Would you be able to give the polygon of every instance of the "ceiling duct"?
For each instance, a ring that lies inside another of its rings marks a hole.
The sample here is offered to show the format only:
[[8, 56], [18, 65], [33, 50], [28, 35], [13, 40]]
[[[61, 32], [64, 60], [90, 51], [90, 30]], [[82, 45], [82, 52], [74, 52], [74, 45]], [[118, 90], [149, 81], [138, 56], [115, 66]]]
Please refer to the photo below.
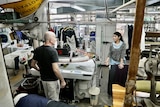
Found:
[[147, 6], [160, 6], [160, 0], [147, 0], [146, 3]]
[[69, 7], [59, 7], [61, 8], [57, 8], [57, 14], [70, 13], [76, 12], [80, 12], [80, 10]]

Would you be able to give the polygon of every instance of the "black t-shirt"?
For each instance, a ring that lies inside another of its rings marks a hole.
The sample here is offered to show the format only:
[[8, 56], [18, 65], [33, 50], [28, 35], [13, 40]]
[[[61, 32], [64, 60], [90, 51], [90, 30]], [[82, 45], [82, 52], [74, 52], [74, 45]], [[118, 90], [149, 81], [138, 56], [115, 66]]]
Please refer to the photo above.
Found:
[[48, 46], [43, 46], [45, 45], [41, 46], [37, 48], [34, 50], [34, 54], [33, 59], [38, 61], [38, 65], [40, 69], [41, 79], [44, 81], [53, 81], [58, 80], [58, 79], [55, 74], [52, 68], [52, 63], [58, 62], [59, 61], [58, 58], [58, 54], [55, 48]]

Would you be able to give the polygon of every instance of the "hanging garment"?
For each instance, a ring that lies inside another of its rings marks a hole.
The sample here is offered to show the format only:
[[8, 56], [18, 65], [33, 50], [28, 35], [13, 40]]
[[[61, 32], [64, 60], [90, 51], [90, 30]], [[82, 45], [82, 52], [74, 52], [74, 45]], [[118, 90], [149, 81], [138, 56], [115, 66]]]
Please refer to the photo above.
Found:
[[15, 70], [19, 70], [19, 56], [18, 56], [14, 58], [15, 66]]
[[[58, 36], [60, 42], [61, 41], [61, 38], [62, 38], [63, 42], [66, 43], [67, 42], [67, 37], [71, 38], [74, 35], [75, 38], [75, 41], [76, 41], [76, 47], [79, 47], [79, 43], [77, 39], [74, 29], [70, 27], [65, 27], [65, 28], [62, 28], [60, 29]], [[62, 36], [62, 37], [61, 37]]]
[[130, 51], [132, 39], [133, 28], [133, 25], [128, 25], [128, 44], [129, 48], [128, 48]]

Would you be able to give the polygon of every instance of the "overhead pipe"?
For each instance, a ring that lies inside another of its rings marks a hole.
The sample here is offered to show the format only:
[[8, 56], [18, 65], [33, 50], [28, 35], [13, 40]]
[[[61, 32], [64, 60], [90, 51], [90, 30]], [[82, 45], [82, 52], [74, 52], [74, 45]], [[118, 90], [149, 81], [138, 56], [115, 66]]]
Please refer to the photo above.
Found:
[[128, 2], [112, 10], [110, 13], [113, 13], [120, 9], [125, 7], [135, 2], [136, 2], [136, 0], [132, 0]]
[[0, 20], [0, 23], [5, 23], [3, 24], [10, 23], [31, 23], [35, 21], [31, 20]]
[[22, 19], [18, 19], [8, 20], [0, 20], [0, 23], [5, 23], [3, 24], [10, 23], [34, 23], [34, 22], [38, 23], [38, 17], [34, 17], [31, 21], [31, 19], [25, 19], [27, 20]]
[[[135, 2], [137, 0], [132, 0], [116, 8], [109, 13], [112, 13], [113, 13], [120, 9], [129, 5]], [[109, 17], [108, 5], [107, 4], [107, 0], [105, 0], [105, 6], [106, 12], [106, 16], [109, 21], [112, 21]]]
[[106, 16], [109, 21], [113, 21], [109, 18], [108, 9], [107, 0], [105, 0], [105, 4]]
[[[23, 23], [27, 24], [28, 22], [28, 24], [39, 23], [56, 23], [71, 24], [78, 24], [82, 25], [87, 24], [93, 25], [98, 24], [105, 24], [109, 22], [106, 21], [105, 23], [104, 21], [100, 22], [88, 22], [86, 21], [82, 22], [68, 21], [70, 22], [66, 21], [39, 21], [35, 22], [34, 20], [18, 20], [20, 21], [14, 20], [0, 20], [0, 23], [3, 24], [8, 24], [19, 23]], [[134, 23], [134, 20], [128, 20], [130, 21], [126, 20], [122, 20], [112, 19], [112, 23]], [[155, 23], [153, 24], [158, 23], [160, 22], [159, 20], [157, 21], [153, 20], [155, 21], [144, 21], [144, 23]]]
[[[103, 22], [105, 21], [95, 22], [89, 22], [85, 21], [81, 22], [71, 21], [49, 21], [51, 22], [45, 21], [39, 21], [37, 22], [32, 22], [35, 23], [56, 23], [69, 24], [93, 24], [91, 25], [100, 24], [104, 24], [109, 23], [107, 21]], [[134, 23], [134, 20], [122, 20], [112, 19], [112, 22], [115, 23]], [[144, 23], [159, 23], [160, 21], [144, 21]]]
[[[47, 18], [48, 22], [51, 22], [50, 21], [50, 8], [49, 10], [50, 6], [50, 2], [48, 2], [47, 14]], [[51, 29], [51, 24], [49, 23], [48, 24], [49, 29]]]

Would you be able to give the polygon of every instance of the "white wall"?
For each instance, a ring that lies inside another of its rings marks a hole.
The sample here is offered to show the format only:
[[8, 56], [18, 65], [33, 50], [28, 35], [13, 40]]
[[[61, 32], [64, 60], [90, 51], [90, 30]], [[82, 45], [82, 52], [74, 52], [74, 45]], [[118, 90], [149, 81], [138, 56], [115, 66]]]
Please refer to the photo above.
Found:
[[[108, 56], [109, 48], [110, 45], [109, 44], [105, 44], [102, 42], [112, 42], [113, 40], [113, 34], [116, 30], [116, 23], [106, 22], [106, 19], [97, 19], [97, 23], [98, 23], [96, 26], [96, 53], [100, 58], [101, 63], [104, 64], [104, 62], [107, 56]], [[103, 22], [105, 23], [100, 23]]]
[[2, 49], [0, 45], [0, 107], [14, 107], [12, 93], [11, 95], [11, 91], [8, 78], [7, 73], [4, 62], [4, 58], [2, 53]]

